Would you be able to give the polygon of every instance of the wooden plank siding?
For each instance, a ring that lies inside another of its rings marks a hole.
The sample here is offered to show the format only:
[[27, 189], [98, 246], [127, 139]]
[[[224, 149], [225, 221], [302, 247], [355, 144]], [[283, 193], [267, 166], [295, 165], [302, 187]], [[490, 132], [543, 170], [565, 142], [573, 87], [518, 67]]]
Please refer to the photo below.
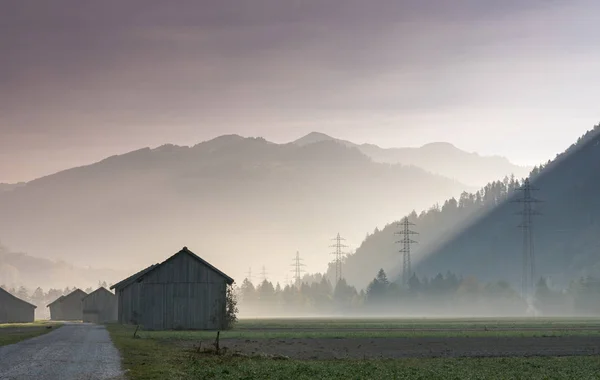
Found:
[[234, 281], [192, 253], [185, 248], [162, 263], [147, 271], [138, 272], [143, 274], [137, 277], [133, 276], [120, 287], [116, 287], [119, 311], [118, 316], [119, 322], [129, 324], [138, 324], [149, 330], [169, 330], [176, 329], [199, 330], [217, 330], [225, 327], [226, 307], [226, 296], [227, 284]]
[[179, 254], [146, 275], [141, 283], [142, 291], [140, 310], [142, 325], [149, 329], [217, 329], [222, 328], [225, 315], [226, 280], [219, 274], [187, 254]]
[[118, 321], [123, 324], [139, 324], [140, 300], [141, 296], [140, 289], [140, 283], [135, 282], [122, 289], [118, 289], [116, 293], [118, 300]]
[[83, 320], [83, 298], [87, 296], [87, 293], [79, 289], [77, 289], [65, 296], [60, 297], [47, 306], [50, 308], [51, 320], [58, 321], [79, 321]]
[[0, 288], [0, 323], [27, 323], [34, 322], [36, 306], [29, 303], [15, 296]]
[[100, 324], [117, 321], [117, 297], [105, 288], [101, 287], [88, 295], [83, 299], [83, 322], [86, 322]]

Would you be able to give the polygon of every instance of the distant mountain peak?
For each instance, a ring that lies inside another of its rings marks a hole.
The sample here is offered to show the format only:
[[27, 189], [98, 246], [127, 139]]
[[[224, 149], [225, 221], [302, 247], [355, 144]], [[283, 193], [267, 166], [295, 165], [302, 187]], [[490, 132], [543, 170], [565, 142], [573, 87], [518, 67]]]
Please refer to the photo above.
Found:
[[326, 134], [319, 132], [312, 132], [308, 134], [294, 141], [293, 140], [293, 144], [300, 146], [302, 146], [319, 142], [328, 141], [336, 141], [338, 140]]
[[428, 148], [445, 149], [449, 149], [460, 150], [456, 146], [451, 143], [447, 142], [432, 142], [424, 145], [420, 148]]

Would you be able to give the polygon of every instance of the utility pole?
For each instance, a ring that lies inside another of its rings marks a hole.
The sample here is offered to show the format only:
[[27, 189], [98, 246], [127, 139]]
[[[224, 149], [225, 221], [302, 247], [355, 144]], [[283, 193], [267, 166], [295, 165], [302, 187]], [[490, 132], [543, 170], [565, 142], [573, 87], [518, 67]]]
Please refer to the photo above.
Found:
[[540, 190], [531, 185], [530, 180], [526, 179], [521, 187], [516, 190], [522, 191], [523, 197], [513, 200], [514, 203], [521, 203], [524, 209], [516, 214], [522, 215], [522, 221], [518, 228], [522, 228], [523, 236], [522, 278], [522, 298], [531, 303], [534, 295], [535, 258], [534, 251], [533, 226], [533, 216], [542, 215], [534, 209], [533, 205], [542, 202], [532, 196], [532, 192]]
[[250, 267], [247, 273], [246, 277], [252, 284], [252, 270]]
[[331, 248], [335, 248], [335, 251], [330, 254], [336, 255], [334, 260], [336, 271], [336, 275], [334, 287], [337, 285], [342, 278], [342, 261], [344, 253], [342, 251], [343, 248], [347, 248], [347, 246], [342, 243], [345, 239], [341, 237], [338, 232], [336, 238], [332, 239], [336, 243], [330, 246]]
[[267, 281], [267, 277], [268, 273], [267, 273], [264, 265], [263, 264], [261, 274], [263, 282]]
[[305, 266], [302, 262], [302, 260], [298, 251], [297, 250], [292, 266], [294, 267], [293, 271], [294, 275], [294, 282], [297, 286], [301, 283], [302, 277], [302, 273], [305, 271], [301, 268]]
[[416, 244], [417, 242], [411, 239], [411, 235], [418, 235], [418, 233], [410, 229], [411, 226], [415, 226], [415, 224], [410, 222], [406, 216], [401, 223], [396, 224], [398, 227], [402, 227], [401, 231], [394, 233], [403, 237], [395, 243], [403, 245], [399, 252], [403, 254], [403, 263], [402, 282], [406, 287], [412, 274], [411, 261], [411, 244]]

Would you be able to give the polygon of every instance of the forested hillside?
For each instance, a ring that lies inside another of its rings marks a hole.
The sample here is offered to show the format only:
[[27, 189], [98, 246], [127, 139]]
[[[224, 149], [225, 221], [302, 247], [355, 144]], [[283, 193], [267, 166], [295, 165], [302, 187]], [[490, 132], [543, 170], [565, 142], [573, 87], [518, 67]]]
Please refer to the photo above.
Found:
[[[518, 179], [506, 179], [492, 183], [476, 193], [464, 193], [458, 200], [453, 198], [419, 214], [413, 212], [408, 218], [417, 225], [419, 244], [414, 247], [413, 254], [414, 269], [418, 276], [432, 276], [449, 271], [464, 276], [473, 276], [483, 281], [505, 280], [517, 287], [521, 277], [522, 234], [519, 228], [520, 218], [516, 213], [520, 210], [520, 205], [510, 202], [511, 197], [519, 196], [513, 192], [520, 184]], [[531, 174], [532, 185], [540, 189], [534, 195], [545, 202], [537, 207], [543, 215], [535, 218], [536, 276], [546, 276], [550, 286], [566, 287], [570, 281], [582, 276], [600, 274], [600, 175], [600, 126], [596, 126], [565, 152], [541, 167], [535, 168]], [[364, 288], [378, 268], [387, 268], [392, 279], [396, 279], [400, 269], [401, 257], [394, 233], [399, 230], [393, 223], [369, 235], [357, 251], [346, 259], [345, 276], [350, 284]]]

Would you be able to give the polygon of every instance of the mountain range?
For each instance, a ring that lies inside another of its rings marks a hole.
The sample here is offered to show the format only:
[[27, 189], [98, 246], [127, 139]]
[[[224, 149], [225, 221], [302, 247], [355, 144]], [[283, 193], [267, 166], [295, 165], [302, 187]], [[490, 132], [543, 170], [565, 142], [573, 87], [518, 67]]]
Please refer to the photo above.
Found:
[[421, 147], [384, 148], [371, 144], [357, 144], [349, 141], [337, 139], [318, 132], [313, 132], [293, 142], [295, 144], [301, 146], [324, 141], [334, 141], [345, 146], [356, 148], [376, 162], [393, 164], [414, 165], [430, 172], [444, 176], [472, 186], [482, 186], [489, 182], [509, 176], [514, 175], [518, 178], [522, 178], [528, 175], [532, 167], [515, 165], [506, 158], [498, 156], [482, 156], [476, 153], [469, 153], [459, 149], [450, 143], [439, 142], [427, 144]]
[[191, 247], [207, 260], [240, 280], [250, 267], [256, 274], [263, 265], [279, 280], [283, 279], [296, 251], [300, 250], [308, 268], [319, 268], [329, 261], [330, 239], [339, 232], [348, 239], [349, 245], [357, 246], [369, 230], [415, 209], [422, 209], [433, 203], [473, 188], [415, 166], [374, 162], [357, 148], [331, 141], [304, 143], [275, 144], [262, 139], [227, 135], [189, 147], [166, 145], [154, 149], [146, 148], [109, 158], [91, 165], [66, 170], [0, 193], [0, 239], [9, 247], [43, 259], [62, 260], [76, 267], [117, 268], [132, 271], [163, 259], [185, 245]]

